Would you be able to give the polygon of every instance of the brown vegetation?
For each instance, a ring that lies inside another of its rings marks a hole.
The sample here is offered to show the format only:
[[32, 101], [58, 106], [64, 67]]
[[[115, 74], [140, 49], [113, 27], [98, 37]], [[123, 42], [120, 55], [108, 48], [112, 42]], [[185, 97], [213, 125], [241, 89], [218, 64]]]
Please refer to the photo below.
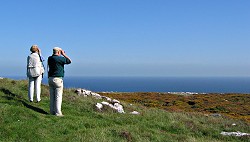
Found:
[[220, 114], [231, 117], [231, 118], [242, 119], [250, 123], [250, 94], [204, 94], [184, 95], [172, 94], [168, 93], [146, 92], [136, 92], [134, 93], [99, 93], [112, 98], [113, 98], [130, 103], [138, 103], [143, 105], [147, 107], [154, 107], [166, 110], [166, 111], [181, 112], [200, 112], [206, 115], [215, 113]]

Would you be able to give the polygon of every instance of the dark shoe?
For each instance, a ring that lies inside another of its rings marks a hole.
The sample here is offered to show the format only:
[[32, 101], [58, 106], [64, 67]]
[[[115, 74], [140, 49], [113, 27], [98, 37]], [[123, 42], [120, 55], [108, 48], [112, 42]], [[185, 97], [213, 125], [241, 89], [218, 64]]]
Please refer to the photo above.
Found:
[[33, 102], [31, 99], [29, 102]]

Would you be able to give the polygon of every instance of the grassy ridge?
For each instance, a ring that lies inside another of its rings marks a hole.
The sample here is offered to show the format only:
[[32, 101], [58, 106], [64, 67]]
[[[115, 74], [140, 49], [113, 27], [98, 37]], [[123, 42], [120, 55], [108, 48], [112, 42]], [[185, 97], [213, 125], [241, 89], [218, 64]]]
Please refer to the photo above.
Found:
[[[129, 141], [142, 142], [175, 142], [177, 141], [198, 142], [249, 141], [249, 137], [227, 137], [220, 135], [220, 131], [233, 131], [250, 132], [249, 124], [244, 121], [221, 117], [207, 117], [198, 113], [187, 113], [183, 112], [179, 113], [173, 112], [166, 112], [165, 110], [152, 108], [147, 108], [141, 105], [130, 105], [130, 103], [122, 102], [127, 113], [133, 110], [139, 111], [142, 115], [120, 114], [116, 113], [111, 110], [107, 110], [103, 112], [96, 111], [94, 107], [96, 103], [102, 101], [91, 98], [86, 98], [78, 96], [74, 93], [74, 89], [65, 89], [64, 92], [62, 110], [65, 116], [63, 117], [56, 117], [48, 114], [49, 110], [49, 95], [48, 86], [42, 86], [42, 103], [29, 103], [27, 99], [27, 88], [28, 84], [26, 80], [20, 81], [5, 79], [1, 79], [0, 82], [0, 141], [6, 142], [19, 141], [17, 142], [38, 141], [43, 141], [47, 142], [54, 141], [73, 141], [96, 142], [112, 142], [116, 141], [123, 142]], [[232, 126], [233, 122], [237, 124], [236, 126]]]

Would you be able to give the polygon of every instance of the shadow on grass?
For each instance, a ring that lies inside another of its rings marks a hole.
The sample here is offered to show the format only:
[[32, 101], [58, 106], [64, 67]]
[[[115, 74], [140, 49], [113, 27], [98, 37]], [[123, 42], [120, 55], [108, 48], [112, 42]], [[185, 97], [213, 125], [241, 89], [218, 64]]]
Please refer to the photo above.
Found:
[[47, 112], [42, 109], [41, 109], [37, 107], [35, 107], [29, 104], [23, 100], [22, 101], [23, 97], [19, 95], [17, 95], [13, 93], [9, 90], [4, 88], [1, 88], [0, 91], [4, 93], [5, 94], [6, 94], [5, 98], [9, 100], [15, 100], [22, 103], [25, 107], [37, 112], [43, 114], [48, 114]]

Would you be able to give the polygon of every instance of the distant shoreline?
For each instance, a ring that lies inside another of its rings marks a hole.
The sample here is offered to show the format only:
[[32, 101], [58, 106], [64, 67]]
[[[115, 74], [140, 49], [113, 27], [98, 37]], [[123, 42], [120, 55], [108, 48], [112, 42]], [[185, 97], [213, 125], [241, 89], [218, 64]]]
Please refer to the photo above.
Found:
[[[64, 79], [64, 84], [65, 88], [81, 88], [89, 90], [96, 92], [160, 92], [165, 93], [169, 92], [181, 94], [195, 94], [199, 93], [200, 94], [216, 93], [220, 94], [231, 93], [250, 94], [250, 77], [70, 77], [66, 76]], [[28, 79], [24, 76], [8, 76], [8, 78], [19, 80]], [[46, 75], [41, 83], [48, 84]]]

